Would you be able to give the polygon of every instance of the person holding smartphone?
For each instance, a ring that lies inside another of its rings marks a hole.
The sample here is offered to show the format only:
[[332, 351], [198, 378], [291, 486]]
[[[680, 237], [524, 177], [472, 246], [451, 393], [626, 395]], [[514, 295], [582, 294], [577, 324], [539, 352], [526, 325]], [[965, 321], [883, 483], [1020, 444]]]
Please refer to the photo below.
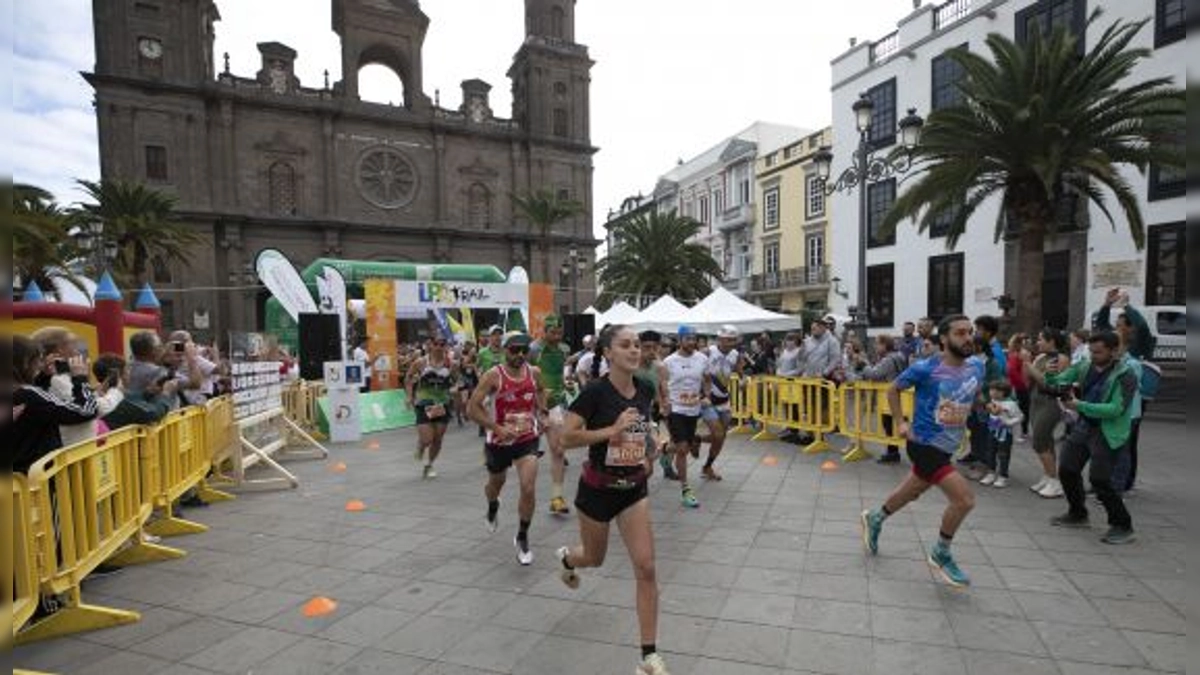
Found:
[[[38, 384], [63, 400], [73, 400], [76, 383], [74, 372], [81, 369], [83, 376], [83, 386], [90, 388], [87, 376], [89, 366], [86, 356], [86, 346], [79, 338], [66, 328], [55, 326], [48, 326], [35, 331], [31, 337], [38, 345], [43, 355], [43, 373], [38, 379]], [[62, 445], [68, 446], [96, 437], [96, 425], [93, 419], [85, 422], [64, 424], [60, 429]]]
[[190, 333], [181, 329], [170, 334], [168, 341], [170, 347], [163, 356], [163, 365], [167, 367], [179, 381], [179, 392], [183, 405], [203, 405], [212, 394], [212, 376], [218, 365], [202, 356], [199, 348], [194, 342]]
[[97, 414], [97, 404], [87, 380], [87, 367], [83, 359], [77, 357], [66, 361], [68, 378], [71, 388], [69, 398], [62, 398], [49, 389], [38, 385], [38, 380], [45, 380], [43, 353], [37, 342], [29, 337], [17, 335], [12, 338], [13, 409], [22, 411], [14, 416], [10, 438], [5, 447], [6, 462], [16, 473], [27, 473], [32, 464], [63, 446], [61, 428], [93, 423]]

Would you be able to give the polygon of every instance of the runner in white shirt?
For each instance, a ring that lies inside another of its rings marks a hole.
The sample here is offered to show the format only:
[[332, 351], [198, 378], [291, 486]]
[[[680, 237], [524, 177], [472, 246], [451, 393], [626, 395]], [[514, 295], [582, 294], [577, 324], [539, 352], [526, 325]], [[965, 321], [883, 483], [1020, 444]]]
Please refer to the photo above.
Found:
[[[681, 502], [687, 508], [697, 508], [700, 504], [688, 482], [687, 465], [688, 455], [696, 439], [696, 428], [703, 406], [711, 403], [709, 398], [711, 385], [707, 356], [696, 351], [697, 340], [694, 328], [687, 326], [681, 326], [678, 333], [680, 342], [679, 350], [664, 360], [668, 375], [668, 397], [669, 403], [668, 426], [675, 456], [674, 469], [681, 483]], [[669, 477], [670, 462], [664, 458], [661, 464]]]
[[[708, 480], [720, 481], [722, 477], [713, 469], [713, 463], [722, 450], [731, 420], [730, 397], [731, 378], [735, 374], [742, 375], [744, 357], [736, 347], [739, 336], [738, 330], [731, 325], [723, 325], [718, 332], [716, 345], [712, 345], [707, 349], [708, 369], [711, 380], [711, 404], [702, 410], [702, 416], [710, 430], [710, 436], [706, 440], [711, 444], [707, 458], [702, 470], [702, 476]], [[698, 458], [700, 445], [696, 444], [693, 449], [693, 456]]]

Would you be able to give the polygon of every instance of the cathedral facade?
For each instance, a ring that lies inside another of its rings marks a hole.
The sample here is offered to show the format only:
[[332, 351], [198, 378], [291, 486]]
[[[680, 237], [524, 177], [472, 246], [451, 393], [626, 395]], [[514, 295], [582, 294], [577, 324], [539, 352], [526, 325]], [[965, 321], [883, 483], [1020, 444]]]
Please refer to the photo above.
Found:
[[[341, 40], [341, 81], [301, 84], [293, 69], [297, 51], [279, 42], [260, 42], [261, 69], [250, 78], [218, 68], [213, 48], [218, 9], [212, 0], [94, 0], [96, 68], [85, 76], [95, 89], [102, 178], [138, 181], [177, 197], [177, 214], [201, 239], [184, 267], [156, 266], [153, 282], [163, 304], [164, 325], [222, 336], [226, 330], [250, 330], [261, 325], [263, 294], [252, 275], [254, 258], [263, 247], [279, 248], [301, 268], [318, 257], [389, 261], [526, 266], [533, 281], [563, 286], [558, 270], [572, 247], [590, 254], [596, 244], [591, 231], [593, 148], [589, 128], [590, 59], [586, 47], [574, 41], [574, 0], [524, 0], [525, 36], [509, 69], [513, 98], [511, 117], [497, 117], [489, 104], [490, 84], [478, 79], [463, 81], [461, 107], [443, 109], [422, 87], [422, 46], [429, 22], [416, 0], [331, 0], [332, 27]], [[542, 191], [581, 202], [584, 213], [560, 223], [545, 237], [514, 208], [512, 197]], [[403, 104], [389, 105], [359, 100], [358, 72], [370, 63], [388, 66], [403, 82]], [[591, 301], [591, 290], [580, 288], [582, 301]]]

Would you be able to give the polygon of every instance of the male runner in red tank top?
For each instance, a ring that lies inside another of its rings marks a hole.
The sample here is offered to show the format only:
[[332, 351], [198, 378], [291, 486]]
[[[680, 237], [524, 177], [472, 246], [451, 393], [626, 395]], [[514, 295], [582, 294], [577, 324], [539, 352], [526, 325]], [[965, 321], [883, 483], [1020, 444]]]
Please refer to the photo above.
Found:
[[[483, 373], [467, 407], [470, 417], [487, 431], [485, 446], [486, 465], [489, 475], [484, 491], [488, 504], [486, 523], [489, 530], [494, 533], [498, 527], [499, 495], [505, 483], [509, 467], [515, 466], [520, 480], [519, 529], [514, 541], [518, 562], [522, 565], [531, 565], [534, 558], [528, 542], [528, 532], [535, 506], [538, 451], [540, 431], [545, 428], [546, 402], [539, 370], [526, 362], [531, 340], [526, 333], [512, 332], [505, 336], [503, 343], [505, 362]], [[489, 395], [493, 400], [493, 410], [489, 412], [483, 405]]]

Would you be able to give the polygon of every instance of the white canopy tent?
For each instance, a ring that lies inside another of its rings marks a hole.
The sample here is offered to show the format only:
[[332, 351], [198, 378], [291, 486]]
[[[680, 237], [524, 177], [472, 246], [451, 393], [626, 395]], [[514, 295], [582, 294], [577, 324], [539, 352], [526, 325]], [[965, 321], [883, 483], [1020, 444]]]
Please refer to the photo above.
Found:
[[756, 331], [774, 331], [797, 330], [802, 328], [802, 321], [800, 317], [775, 313], [743, 300], [722, 287], [718, 287], [707, 297], [689, 310], [684, 321], [701, 333], [716, 333], [723, 325], [731, 325], [743, 332]]
[[636, 319], [630, 322], [630, 325], [638, 330], [653, 330], [663, 332], [675, 332], [681, 323], [686, 323], [689, 308], [679, 302], [669, 295], [663, 295], [639, 313]]
[[620, 301], [611, 307], [606, 311], [596, 316], [595, 323], [597, 332], [606, 325], [627, 324], [635, 320], [639, 314], [638, 310], [633, 307], [624, 301]]
[[593, 306], [589, 305], [586, 309], [583, 310], [582, 314], [588, 314], [597, 316], [601, 313]]

